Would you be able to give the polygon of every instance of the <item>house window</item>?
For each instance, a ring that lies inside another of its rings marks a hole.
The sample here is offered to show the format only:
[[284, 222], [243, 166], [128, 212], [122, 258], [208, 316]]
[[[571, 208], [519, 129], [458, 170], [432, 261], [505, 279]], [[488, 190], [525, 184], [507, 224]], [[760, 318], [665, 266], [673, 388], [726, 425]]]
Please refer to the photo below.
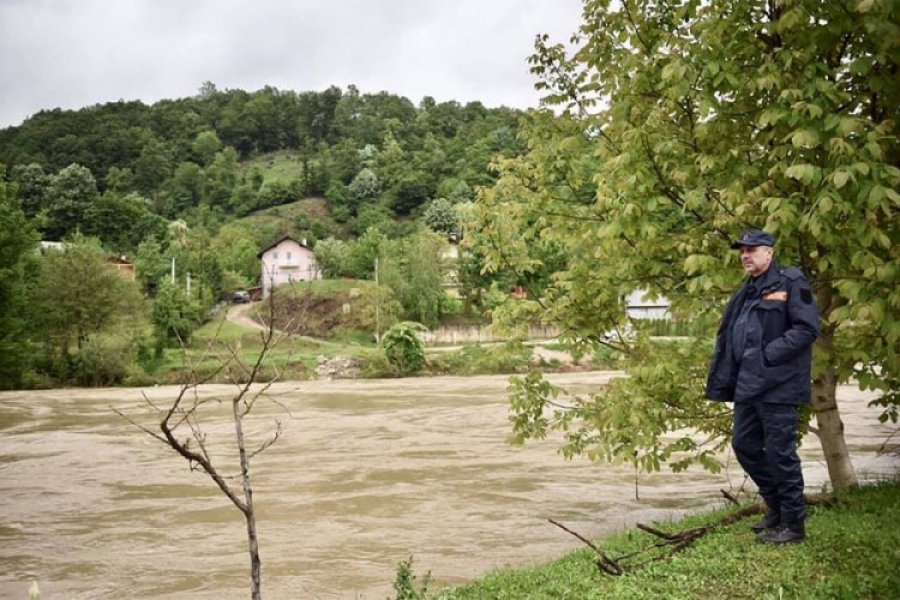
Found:
[[287, 261], [290, 261], [292, 257], [292, 253], [287, 251], [286, 256]]
[[277, 251], [273, 251], [272, 256], [273, 259], [277, 260], [278, 258], [278, 253]]

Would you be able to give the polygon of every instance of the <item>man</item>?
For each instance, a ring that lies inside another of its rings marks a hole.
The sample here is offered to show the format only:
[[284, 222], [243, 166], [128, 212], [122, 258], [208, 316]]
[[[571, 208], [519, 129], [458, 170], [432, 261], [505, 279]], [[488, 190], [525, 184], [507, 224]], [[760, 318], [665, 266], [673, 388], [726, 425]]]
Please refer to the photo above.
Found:
[[739, 250], [741, 262], [749, 277], [727, 306], [718, 334], [705, 394], [712, 400], [734, 402], [732, 447], [741, 466], [756, 484], [769, 509], [764, 519], [751, 527], [762, 542], [777, 544], [803, 541], [805, 537], [804, 521], [806, 516], [803, 494], [804, 485], [800, 461], [796, 450], [799, 406], [809, 402], [812, 346], [819, 332], [819, 317], [810, 286], [800, 270], [780, 267], [774, 259], [775, 238], [763, 230], [744, 231], [731, 248]]

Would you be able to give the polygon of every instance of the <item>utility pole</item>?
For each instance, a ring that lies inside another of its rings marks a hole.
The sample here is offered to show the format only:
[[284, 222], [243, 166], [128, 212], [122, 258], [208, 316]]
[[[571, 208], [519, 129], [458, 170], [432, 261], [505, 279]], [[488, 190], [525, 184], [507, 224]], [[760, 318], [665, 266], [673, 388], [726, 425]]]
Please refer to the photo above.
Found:
[[175, 257], [173, 256], [171, 260], [171, 282], [174, 287], [176, 280], [176, 274]]
[[378, 271], [379, 263], [377, 255], [374, 260], [374, 272], [376, 288], [375, 292], [376, 294], [376, 328], [375, 335], [377, 344], [380, 344], [380, 300], [379, 277]]

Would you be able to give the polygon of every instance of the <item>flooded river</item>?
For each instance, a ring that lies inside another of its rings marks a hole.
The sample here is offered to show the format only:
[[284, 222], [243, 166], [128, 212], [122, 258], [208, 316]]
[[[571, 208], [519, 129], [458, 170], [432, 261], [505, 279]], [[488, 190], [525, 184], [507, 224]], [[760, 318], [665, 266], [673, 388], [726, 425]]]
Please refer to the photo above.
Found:
[[[259, 523], [264, 595], [269, 598], [381, 599], [389, 594], [397, 563], [413, 555], [415, 573], [433, 572], [433, 587], [462, 582], [496, 567], [534, 564], [580, 546], [580, 542], [546, 522], [552, 516], [591, 538], [632, 525], [720, 505], [719, 488], [740, 487], [743, 477], [734, 463], [721, 475], [660, 473], [640, 476], [640, 500], [635, 499], [633, 473], [630, 468], [563, 460], [551, 442], [509, 446], [505, 376], [336, 382], [284, 382], [270, 389], [279, 402], [258, 405], [248, 426], [257, 442], [280, 419], [284, 430], [281, 440], [252, 462]], [[113, 406], [151, 427], [152, 421], [139, 389], [0, 392], [0, 598], [26, 598], [31, 581], [38, 581], [44, 598], [247, 598], [249, 570], [243, 519], [204, 475], [190, 471], [184, 460], [112, 412]], [[850, 387], [840, 389], [848, 439], [858, 471], [871, 477], [896, 471], [897, 458], [876, 453], [892, 428], [877, 424], [875, 410], [864, 407], [867, 396]], [[817, 441], [810, 437], [802, 454], [809, 490], [819, 489], [827, 477]], [[549, 377], [582, 392], [609, 380], [609, 373], [573, 373]], [[220, 418], [206, 428], [211, 448], [228, 437], [229, 424], [224, 406], [217, 406]], [[175, 397], [176, 387], [146, 389], [151, 401], [162, 403]], [[234, 388], [208, 385], [203, 394], [226, 397]]]

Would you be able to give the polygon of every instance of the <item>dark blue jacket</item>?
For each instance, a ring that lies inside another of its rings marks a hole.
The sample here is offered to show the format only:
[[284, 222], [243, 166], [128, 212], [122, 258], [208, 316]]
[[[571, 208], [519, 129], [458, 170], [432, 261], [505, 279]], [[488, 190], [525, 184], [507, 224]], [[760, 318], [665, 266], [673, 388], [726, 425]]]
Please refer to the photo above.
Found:
[[[755, 281], [749, 277], [742, 289], [733, 296], [728, 305], [717, 335], [716, 345], [707, 381], [706, 396], [711, 400], [742, 402], [768, 402], [802, 404], [809, 402], [812, 354], [812, 345], [819, 332], [819, 316], [809, 284], [799, 269], [781, 267], [773, 261], [769, 269]], [[743, 348], [733, 348], [733, 326], [740, 315], [742, 306], [749, 312], [742, 336]]]

